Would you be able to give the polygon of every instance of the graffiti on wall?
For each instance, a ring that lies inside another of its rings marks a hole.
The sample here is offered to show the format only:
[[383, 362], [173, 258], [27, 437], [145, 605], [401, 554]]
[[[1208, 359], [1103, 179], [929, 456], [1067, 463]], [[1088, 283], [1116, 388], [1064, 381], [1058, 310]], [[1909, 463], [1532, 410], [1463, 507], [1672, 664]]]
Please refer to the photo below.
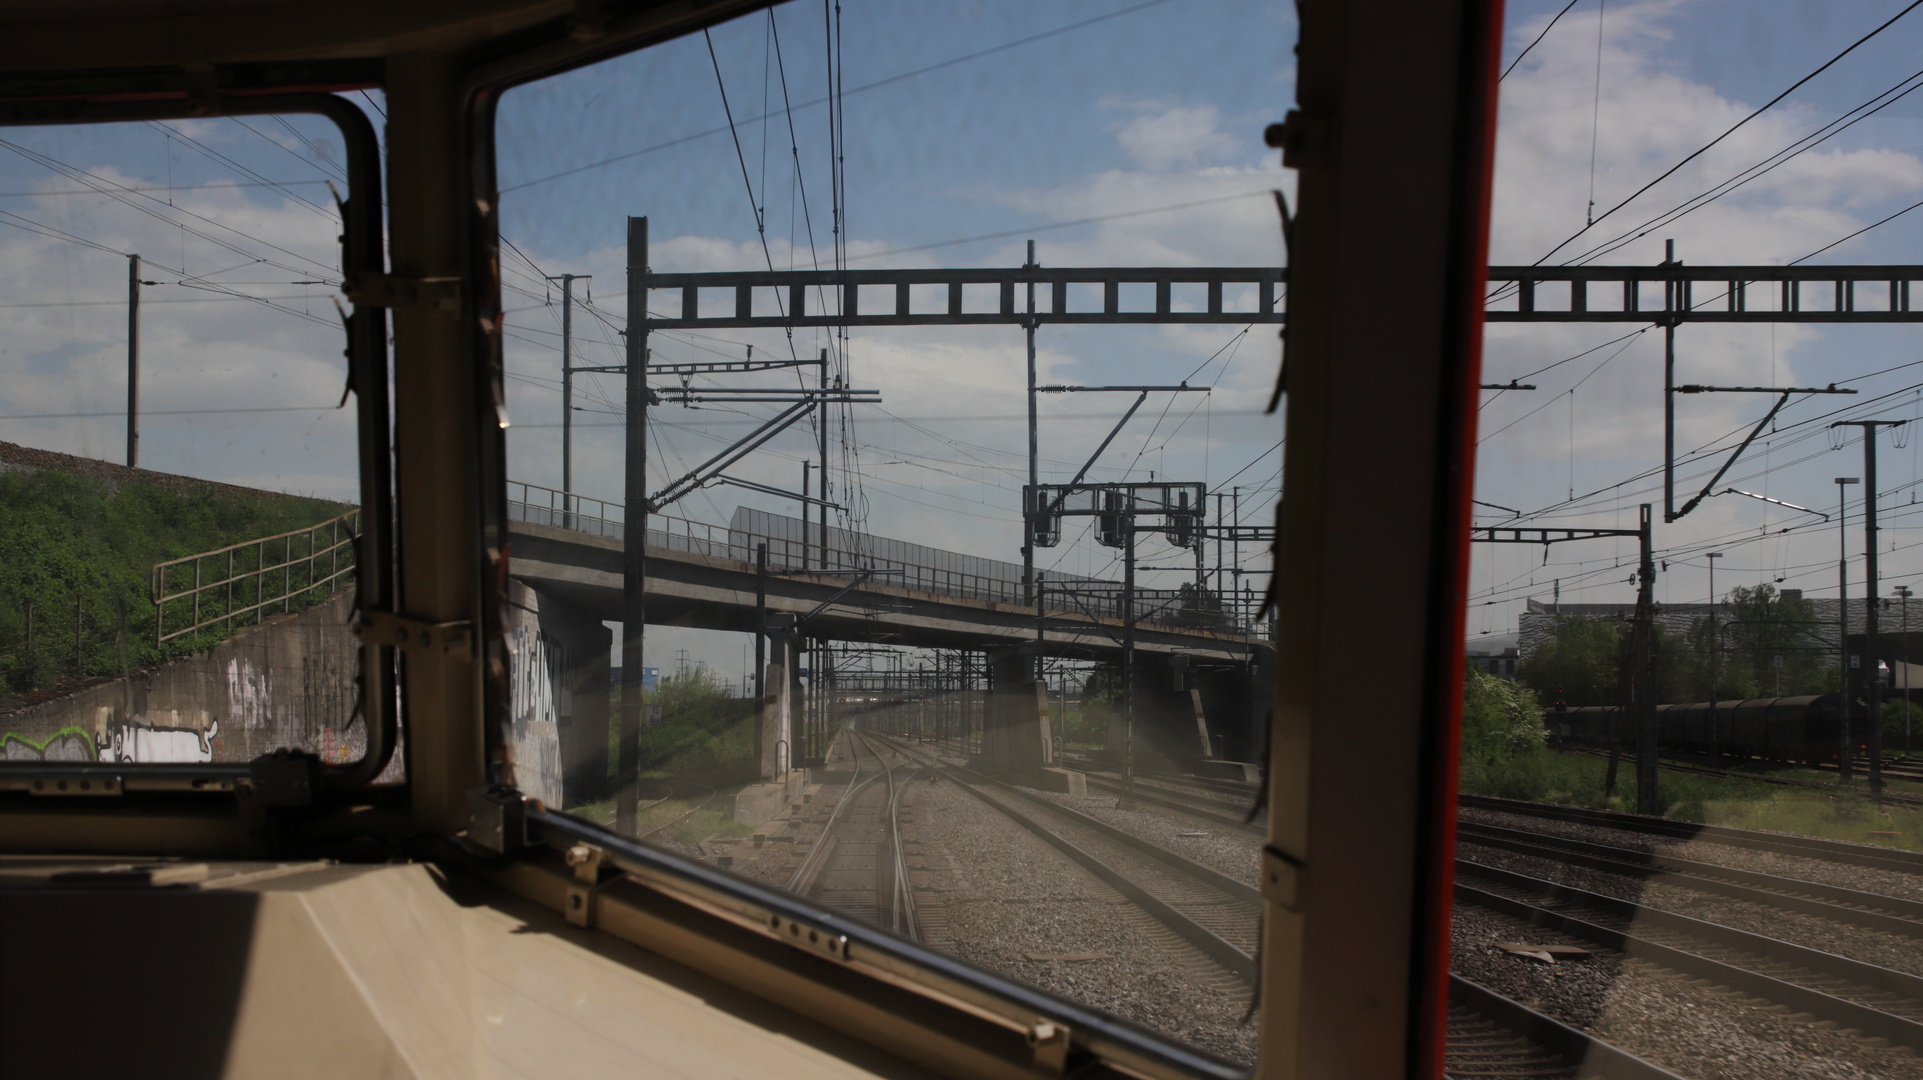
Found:
[[116, 721], [112, 709], [102, 706], [96, 712], [94, 743], [97, 761], [120, 763], [198, 763], [212, 761], [220, 723], [204, 710], [195, 710], [184, 716], [178, 710], [169, 710], [162, 724], [149, 723], [148, 719], [160, 719], [159, 714]]
[[566, 722], [572, 715], [572, 697], [567, 684], [565, 646], [540, 631], [536, 622], [520, 621], [511, 632], [510, 709], [513, 760], [517, 787], [530, 797], [559, 806], [561, 792], [559, 724]]
[[42, 740], [37, 741], [14, 732], [0, 733], [0, 761], [57, 761], [90, 762], [96, 760], [95, 745], [88, 732], [78, 727], [67, 727]]
[[273, 722], [271, 681], [267, 671], [258, 671], [249, 659], [235, 658], [228, 661], [226, 669], [228, 693], [228, 713], [230, 722], [240, 728], [258, 728], [269, 725]]
[[511, 713], [517, 722], [554, 723], [567, 719], [572, 713], [572, 698], [565, 676], [565, 646], [533, 625], [523, 624], [514, 629], [512, 640]]

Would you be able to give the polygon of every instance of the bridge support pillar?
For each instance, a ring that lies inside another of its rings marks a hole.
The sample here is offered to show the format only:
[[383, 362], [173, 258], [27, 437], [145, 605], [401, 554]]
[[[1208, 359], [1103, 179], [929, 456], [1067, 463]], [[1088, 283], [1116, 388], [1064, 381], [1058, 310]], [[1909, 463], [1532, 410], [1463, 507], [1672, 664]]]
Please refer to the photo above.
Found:
[[1019, 649], [998, 649], [988, 654], [992, 689], [985, 714], [980, 766], [984, 771], [1014, 783], [1050, 790], [1086, 793], [1085, 781], [1080, 773], [1057, 768], [1052, 755], [1051, 721], [1046, 684], [1032, 678], [1033, 660]]
[[764, 677], [764, 695], [759, 707], [759, 720], [756, 733], [756, 757], [758, 773], [762, 780], [785, 779], [794, 766], [804, 696], [800, 684], [800, 638], [792, 632], [775, 631], [769, 635], [769, 652]]
[[513, 649], [510, 674], [511, 700], [509, 741], [514, 751], [516, 782], [523, 792], [556, 806], [570, 806], [605, 798], [609, 794], [608, 768], [611, 632], [598, 618], [576, 606], [511, 580], [508, 592], [508, 636]]

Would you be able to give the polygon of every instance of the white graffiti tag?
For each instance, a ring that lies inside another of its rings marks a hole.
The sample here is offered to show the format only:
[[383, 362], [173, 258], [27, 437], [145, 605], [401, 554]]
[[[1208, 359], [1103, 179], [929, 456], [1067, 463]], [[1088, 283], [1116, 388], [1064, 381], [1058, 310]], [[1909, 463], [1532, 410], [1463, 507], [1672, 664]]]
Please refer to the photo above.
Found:
[[264, 671], [257, 672], [251, 662], [233, 658], [227, 665], [228, 699], [229, 721], [243, 728], [257, 728], [272, 723], [272, 690], [269, 675]]
[[198, 711], [183, 719], [177, 711], [169, 711], [164, 725], [151, 724], [138, 717], [122, 722], [113, 721], [110, 708], [102, 707], [96, 712], [95, 743], [99, 761], [122, 763], [199, 763], [213, 760], [213, 740], [217, 737], [220, 723], [204, 711]]

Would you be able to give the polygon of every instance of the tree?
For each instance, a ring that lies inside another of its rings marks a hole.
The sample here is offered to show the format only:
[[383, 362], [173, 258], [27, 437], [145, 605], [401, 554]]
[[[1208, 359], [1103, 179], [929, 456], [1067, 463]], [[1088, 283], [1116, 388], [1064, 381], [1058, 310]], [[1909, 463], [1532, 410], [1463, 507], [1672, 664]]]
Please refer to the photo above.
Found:
[[1557, 620], [1548, 640], [1539, 645], [1517, 667], [1516, 680], [1534, 690], [1544, 703], [1553, 704], [1559, 699], [1571, 707], [1620, 704], [1619, 688], [1628, 640], [1623, 625], [1613, 621], [1565, 617]]
[[1822, 638], [1813, 603], [1803, 598], [1783, 598], [1771, 583], [1731, 589], [1720, 613], [1723, 628], [1718, 683], [1726, 691], [1740, 691], [1740, 696], [1764, 696], [1818, 694], [1835, 689], [1835, 670], [1832, 647]]

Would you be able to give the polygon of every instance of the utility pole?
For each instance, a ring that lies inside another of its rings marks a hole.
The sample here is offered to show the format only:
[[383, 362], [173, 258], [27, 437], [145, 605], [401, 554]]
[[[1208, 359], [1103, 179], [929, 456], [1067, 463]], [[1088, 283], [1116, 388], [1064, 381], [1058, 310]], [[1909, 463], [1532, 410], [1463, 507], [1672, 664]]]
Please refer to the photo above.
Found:
[[1720, 628], [1718, 607], [1719, 599], [1714, 586], [1714, 568], [1716, 559], [1723, 557], [1724, 552], [1710, 552], [1706, 554], [1709, 561], [1710, 609], [1711, 640], [1710, 645], [1709, 739], [1712, 758], [1719, 756], [1720, 742], [1716, 725], [1718, 693], [1717, 677], [1718, 673], [1718, 649]]
[[127, 387], [128, 400], [126, 457], [128, 468], [138, 468], [138, 407], [139, 403], [138, 384], [138, 345], [141, 257], [137, 254], [129, 255], [127, 361], [128, 366]]
[[[1664, 305], [1665, 317], [1662, 321], [1665, 333], [1664, 373], [1665, 385], [1665, 462], [1674, 462], [1675, 411], [1674, 407], [1675, 367], [1674, 339], [1682, 285], [1678, 281], [1665, 281]], [[1665, 470], [1664, 492], [1666, 520], [1674, 521], [1675, 515], [1673, 467]], [[1676, 266], [1673, 238], [1665, 241], [1665, 258], [1662, 267]]]
[[1637, 796], [1639, 813], [1652, 815], [1660, 813], [1658, 785], [1658, 715], [1656, 707], [1657, 694], [1654, 649], [1654, 586], [1655, 570], [1651, 528], [1652, 508], [1648, 503], [1640, 506], [1640, 552], [1639, 583], [1634, 632], [1637, 644], [1634, 662], [1638, 666], [1634, 676], [1639, 687], [1637, 741]]
[[573, 493], [571, 463], [572, 395], [572, 376], [574, 372], [571, 348], [572, 307], [571, 288], [573, 280], [588, 280], [592, 275], [563, 274], [549, 277], [550, 281], [559, 280], [563, 287], [562, 338], [563, 453], [562, 490], [569, 495]]
[[1853, 761], [1853, 748], [1850, 736], [1849, 653], [1847, 642], [1847, 557], [1846, 530], [1847, 510], [1846, 487], [1860, 482], [1856, 477], [1837, 477], [1835, 481], [1839, 487], [1839, 597], [1840, 603], [1839, 626], [1839, 674], [1840, 692], [1839, 781], [1846, 784], [1852, 781]]
[[[830, 497], [829, 486], [828, 429], [828, 398], [829, 378], [827, 350], [824, 346], [820, 352], [819, 362], [818, 389], [822, 391], [818, 415], [818, 448], [820, 473], [819, 480], [820, 496], [823, 506], [820, 517], [819, 545], [817, 567], [827, 569], [827, 504]], [[804, 531], [804, 548], [807, 539]]]
[[[1037, 383], [1035, 337], [1037, 325], [1035, 318], [1035, 286], [1032, 280], [1026, 284], [1027, 319], [1024, 324], [1026, 335], [1029, 485], [1031, 492], [1039, 487], [1038, 446]], [[1022, 547], [1025, 600], [1034, 600], [1034, 539], [1039, 523], [1031, 517], [1025, 523]], [[1034, 240], [1027, 241], [1027, 260], [1023, 270], [1037, 269]], [[1037, 664], [1041, 661], [1038, 653]]]
[[[801, 510], [802, 520], [801, 569], [805, 571], [809, 568], [808, 548], [809, 544], [810, 502], [809, 504], [810, 479], [813, 463], [805, 459], [802, 463], [803, 469], [803, 482], [801, 486], [802, 504]], [[824, 504], [822, 519], [825, 527], [827, 509]], [[823, 477], [825, 487], [825, 473]], [[825, 499], [825, 489], [823, 493]]]
[[1136, 543], [1134, 506], [1134, 493], [1130, 491], [1121, 495], [1127, 500], [1121, 520], [1124, 543], [1124, 559], [1125, 569], [1122, 603], [1122, 621], [1123, 625], [1121, 685], [1123, 710], [1123, 794], [1118, 803], [1118, 809], [1132, 809], [1136, 806], [1133, 797], [1135, 734], [1135, 687], [1134, 683]]
[[1910, 648], [1909, 629], [1907, 614], [1907, 601], [1913, 592], [1908, 585], [1897, 585], [1894, 590], [1902, 601], [1902, 617], [1904, 639], [1902, 667], [1902, 687], [1904, 704], [1904, 759], [1909, 759], [1911, 752], [1911, 731], [1909, 681], [1908, 677]]
[[753, 681], [758, 719], [766, 703], [765, 673], [766, 661], [765, 653], [767, 624], [766, 595], [767, 565], [767, 545], [765, 541], [756, 544], [756, 591], [754, 645], [755, 661]]
[[1881, 688], [1877, 670], [1878, 660], [1879, 599], [1876, 455], [1876, 434], [1879, 427], [1897, 428], [1907, 424], [1906, 420], [1856, 420], [1834, 422], [1831, 428], [1853, 426], [1863, 428], [1864, 450], [1866, 584], [1866, 625], [1865, 666], [1869, 684], [1867, 695], [1869, 760], [1869, 784], [1872, 797], [1880, 800], [1883, 792], [1881, 752], [1882, 748]]
[[626, 412], [623, 571], [623, 646], [616, 830], [630, 835], [636, 830], [638, 814], [638, 755], [643, 716], [643, 676], [645, 621], [645, 552], [648, 511], [647, 474], [647, 422], [649, 398], [647, 375], [648, 217], [628, 217], [627, 318], [625, 392]]

